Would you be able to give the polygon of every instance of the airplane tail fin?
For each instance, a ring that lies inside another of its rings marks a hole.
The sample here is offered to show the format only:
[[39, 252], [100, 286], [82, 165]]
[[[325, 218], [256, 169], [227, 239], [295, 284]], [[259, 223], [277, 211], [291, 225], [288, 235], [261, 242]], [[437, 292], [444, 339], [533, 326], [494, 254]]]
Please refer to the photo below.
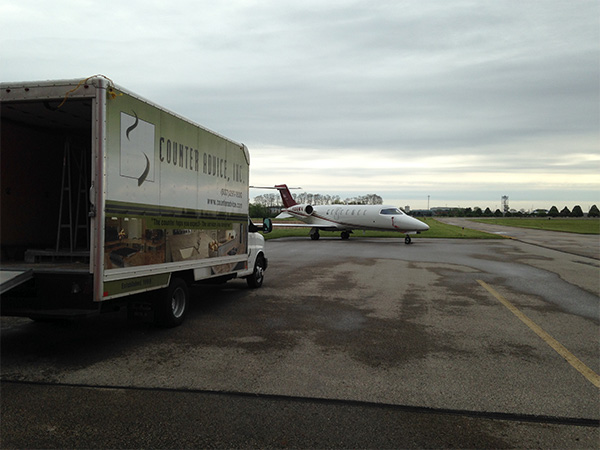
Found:
[[283, 184], [281, 185], [276, 185], [275, 187], [279, 192], [280, 194], [285, 208], [288, 208], [297, 204], [297, 203], [293, 198], [291, 194], [287, 185]]

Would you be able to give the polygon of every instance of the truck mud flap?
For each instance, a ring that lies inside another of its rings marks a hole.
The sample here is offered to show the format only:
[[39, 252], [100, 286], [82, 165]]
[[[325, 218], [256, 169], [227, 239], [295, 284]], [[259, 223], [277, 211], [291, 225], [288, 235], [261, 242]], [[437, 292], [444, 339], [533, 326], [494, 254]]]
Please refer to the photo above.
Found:
[[1, 295], [33, 278], [33, 269], [27, 270], [0, 270], [0, 295]]

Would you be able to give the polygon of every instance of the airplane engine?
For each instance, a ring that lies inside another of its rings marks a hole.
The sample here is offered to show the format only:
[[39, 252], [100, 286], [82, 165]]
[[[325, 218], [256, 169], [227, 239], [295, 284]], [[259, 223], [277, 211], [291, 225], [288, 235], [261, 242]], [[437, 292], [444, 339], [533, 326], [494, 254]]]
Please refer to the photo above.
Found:
[[314, 208], [309, 204], [304, 204], [300, 205], [295, 205], [290, 208], [288, 208], [288, 211], [307, 215], [312, 215], [314, 211]]

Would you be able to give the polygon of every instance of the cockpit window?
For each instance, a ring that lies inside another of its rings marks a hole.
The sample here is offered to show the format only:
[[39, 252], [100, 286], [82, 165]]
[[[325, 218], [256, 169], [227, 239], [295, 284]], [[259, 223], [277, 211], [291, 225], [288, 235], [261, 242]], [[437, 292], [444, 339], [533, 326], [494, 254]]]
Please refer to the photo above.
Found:
[[397, 208], [385, 208], [387, 209], [382, 209], [380, 212], [380, 214], [385, 215], [402, 215], [402, 212]]

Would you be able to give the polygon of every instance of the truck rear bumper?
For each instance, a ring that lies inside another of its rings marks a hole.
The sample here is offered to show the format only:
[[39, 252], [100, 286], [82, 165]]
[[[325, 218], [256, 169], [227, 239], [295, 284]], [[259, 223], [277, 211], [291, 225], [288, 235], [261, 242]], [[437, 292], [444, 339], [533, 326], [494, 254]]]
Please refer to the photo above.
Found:
[[2, 266], [2, 295], [0, 299], [0, 314], [4, 316], [15, 316], [61, 318], [68, 318], [88, 316], [97, 314], [100, 307], [98, 303], [94, 302], [92, 289], [93, 275], [84, 270], [80, 271], [58, 271], [47, 268], [24, 268], [20, 270], [13, 268], [9, 270]]

